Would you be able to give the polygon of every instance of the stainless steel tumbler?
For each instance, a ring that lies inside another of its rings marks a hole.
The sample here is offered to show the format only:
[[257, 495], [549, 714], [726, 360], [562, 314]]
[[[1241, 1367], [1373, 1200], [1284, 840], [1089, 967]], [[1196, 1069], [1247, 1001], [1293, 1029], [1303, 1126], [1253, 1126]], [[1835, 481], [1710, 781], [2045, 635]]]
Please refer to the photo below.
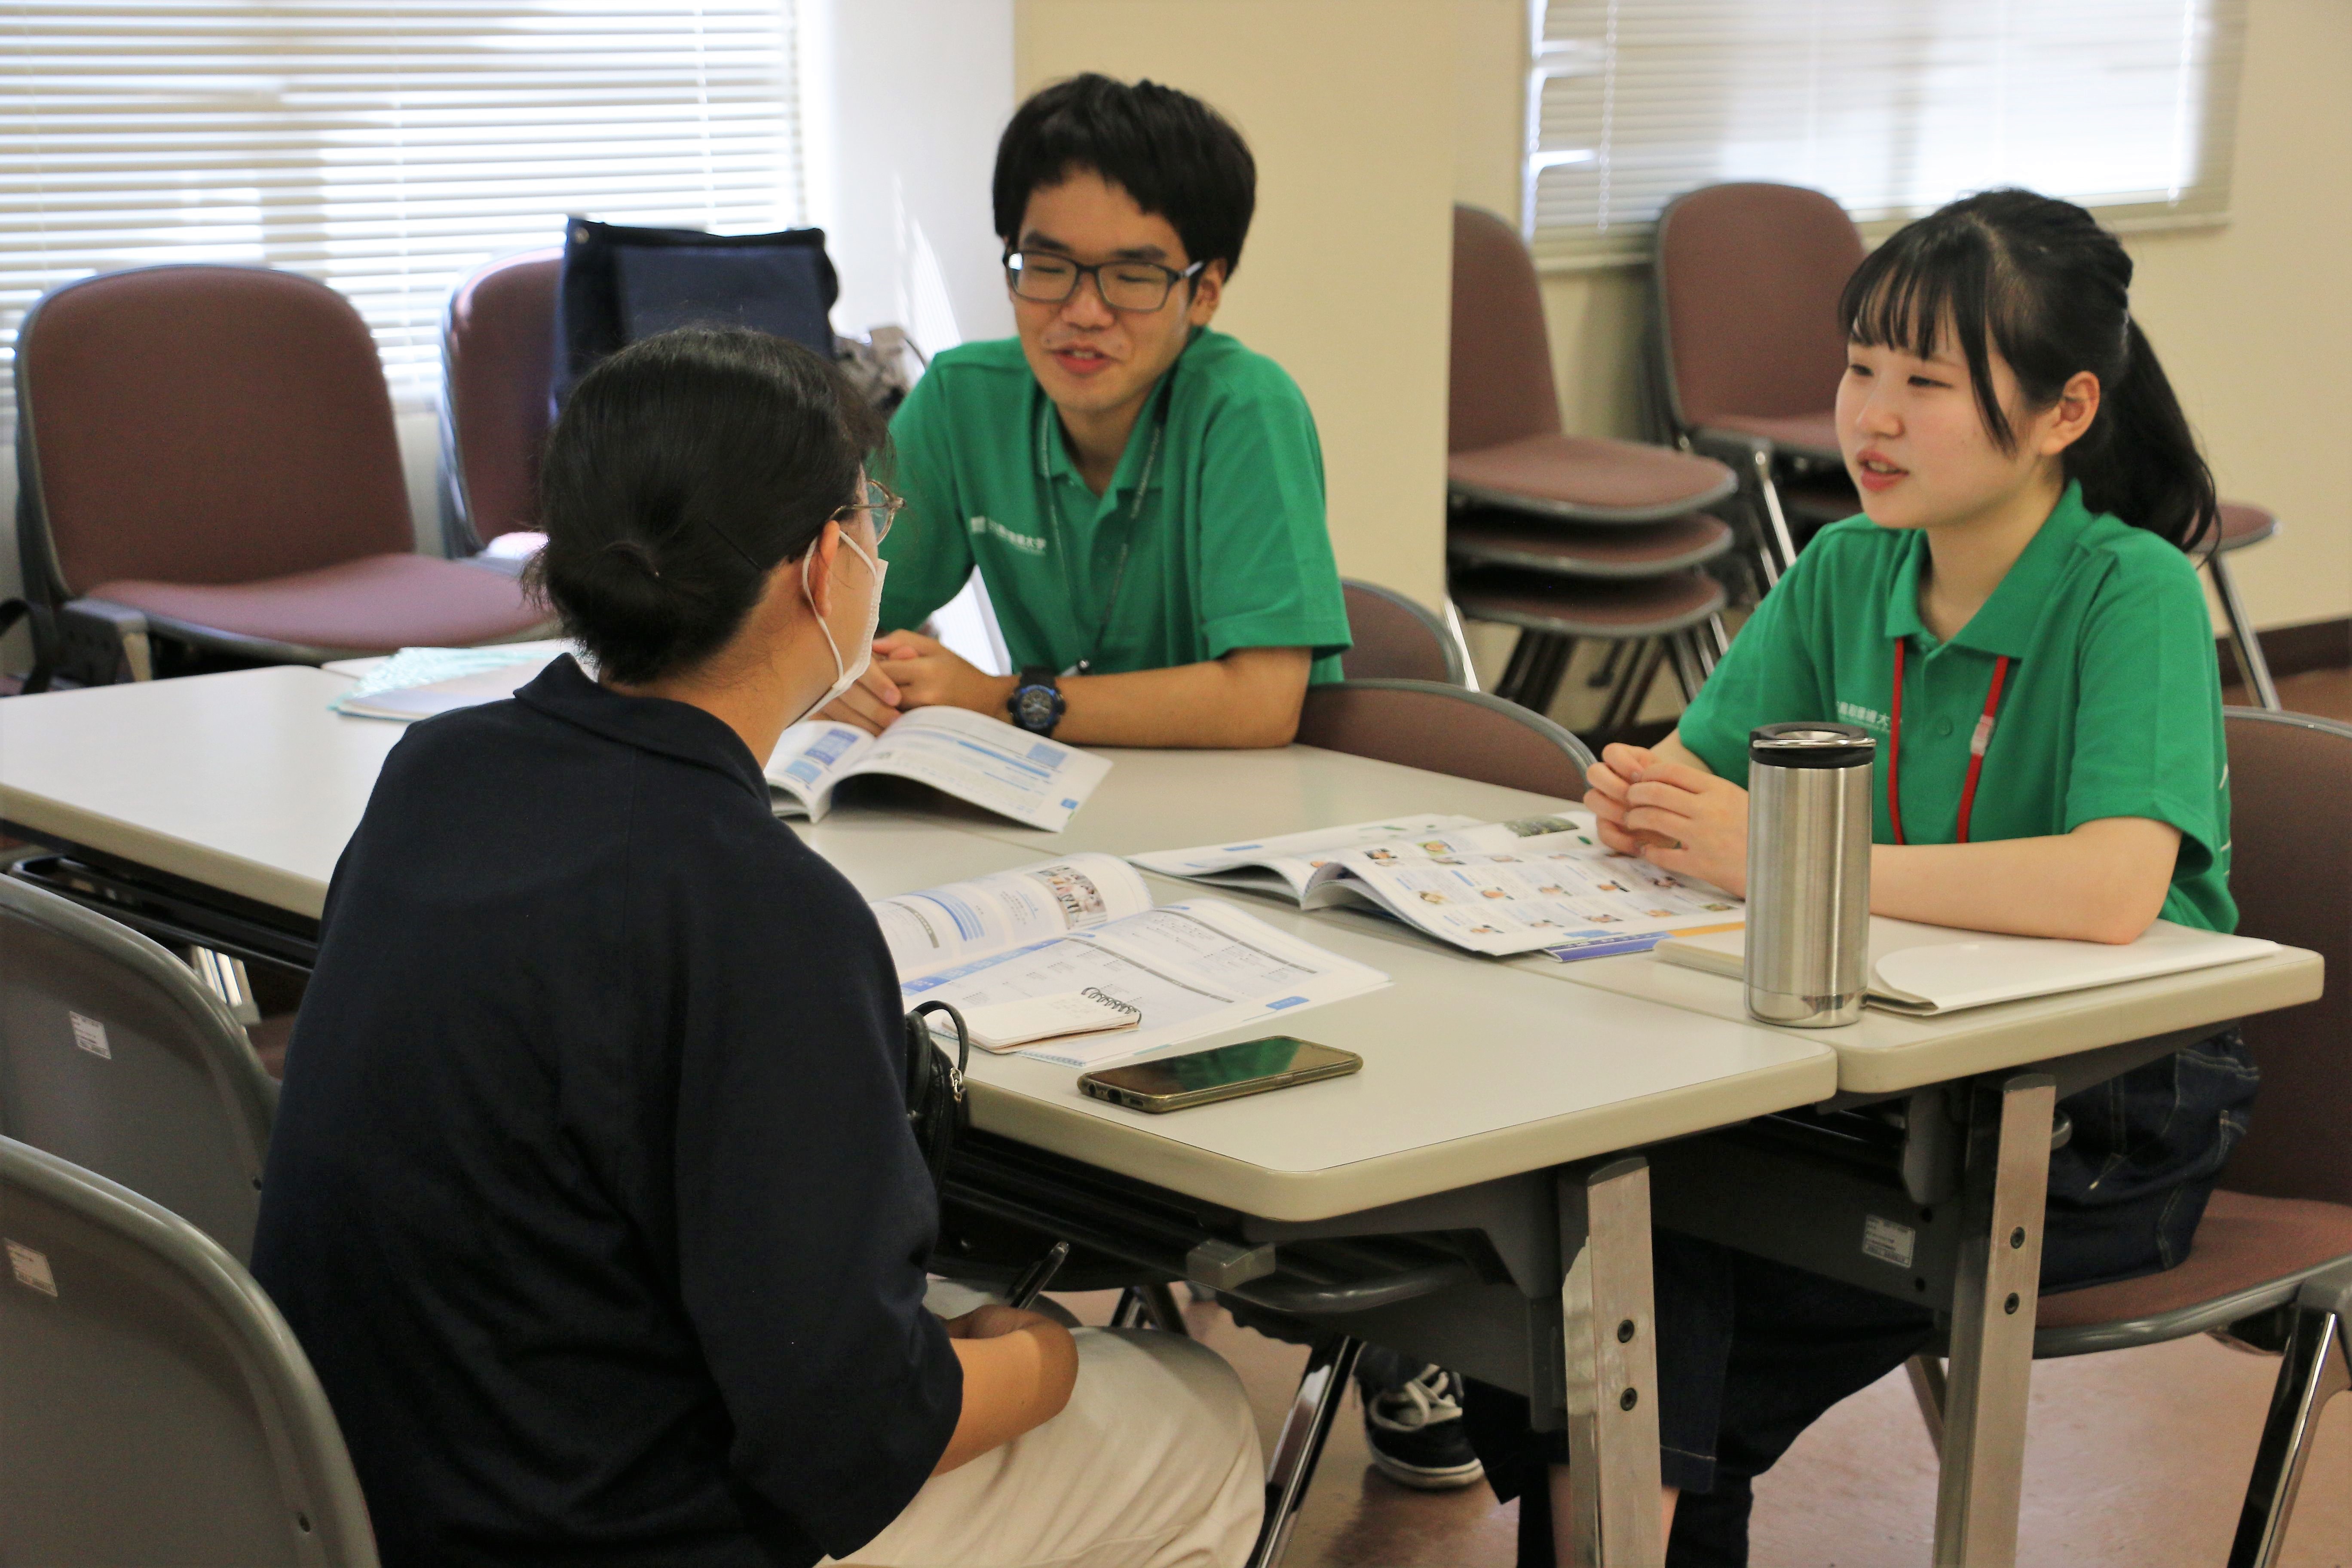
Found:
[[1751, 731], [1745, 959], [1746, 1001], [1753, 1016], [1777, 1025], [1821, 1028], [1852, 1024], [1859, 1017], [1867, 985], [1874, 737], [1856, 726], [1826, 722], [1768, 724]]

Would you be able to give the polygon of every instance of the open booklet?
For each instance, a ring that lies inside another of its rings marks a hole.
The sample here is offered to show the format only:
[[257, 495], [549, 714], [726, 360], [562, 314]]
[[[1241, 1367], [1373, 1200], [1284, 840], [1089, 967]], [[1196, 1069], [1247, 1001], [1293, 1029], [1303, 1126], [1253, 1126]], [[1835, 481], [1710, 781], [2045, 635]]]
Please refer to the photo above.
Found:
[[336, 711], [353, 716], [408, 721], [505, 699], [537, 677], [556, 656], [581, 651], [567, 640], [551, 639], [474, 647], [405, 647], [390, 656], [332, 662], [323, 667], [331, 673], [355, 675], [355, 683], [330, 705]]
[[[1982, 933], [1874, 916], [1870, 921], [1871, 968], [1866, 1005], [1883, 1011], [1925, 1016], [2239, 962], [2278, 950], [2273, 942], [2200, 931], [2159, 920], [2133, 943], [2112, 944]], [[1672, 938], [1655, 949], [1657, 958], [1737, 979], [1744, 973], [1744, 931]]]
[[1136, 1028], [1047, 1039], [1019, 1047], [1021, 1054], [1066, 1066], [1091, 1068], [1382, 987], [1389, 976], [1284, 933], [1223, 902], [1201, 899], [1154, 910], [1149, 889], [1131, 868], [1113, 857], [1087, 853], [877, 901], [872, 905], [898, 967], [907, 1005], [938, 998], [963, 1008], [1091, 990], [1142, 1014]]
[[823, 721], [804, 721], [785, 731], [765, 768], [777, 814], [821, 820], [830, 807], [833, 790], [845, 779], [862, 774], [886, 774], [911, 779], [1029, 826], [1059, 832], [1111, 768], [1108, 761], [962, 709], [927, 706], [905, 712], [877, 738], [846, 724]]
[[[1662, 932], [1734, 927], [1744, 918], [1740, 900], [1708, 885], [1679, 878], [1641, 859], [1610, 853], [1597, 839], [1590, 813], [1574, 812], [1499, 824], [1435, 816], [1331, 828], [1265, 841], [1133, 856], [1132, 863], [1162, 874], [1293, 895], [1307, 909], [1343, 903], [1368, 904], [1457, 946], [1494, 956], [1550, 949], [1563, 957], [1600, 943], [1612, 949], [1643, 943]], [[1422, 824], [1402, 837], [1387, 831], [1402, 824]]]

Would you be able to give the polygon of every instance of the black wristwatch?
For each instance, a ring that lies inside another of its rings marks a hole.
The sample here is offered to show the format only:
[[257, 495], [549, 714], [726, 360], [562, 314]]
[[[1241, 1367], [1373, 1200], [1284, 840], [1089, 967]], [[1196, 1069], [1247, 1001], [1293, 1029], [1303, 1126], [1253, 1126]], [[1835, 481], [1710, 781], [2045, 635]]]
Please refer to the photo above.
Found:
[[1041, 735], [1050, 736], [1066, 710], [1066, 700], [1058, 689], [1056, 674], [1047, 667], [1025, 667], [1017, 675], [1015, 687], [1006, 704], [1011, 721], [1019, 728]]

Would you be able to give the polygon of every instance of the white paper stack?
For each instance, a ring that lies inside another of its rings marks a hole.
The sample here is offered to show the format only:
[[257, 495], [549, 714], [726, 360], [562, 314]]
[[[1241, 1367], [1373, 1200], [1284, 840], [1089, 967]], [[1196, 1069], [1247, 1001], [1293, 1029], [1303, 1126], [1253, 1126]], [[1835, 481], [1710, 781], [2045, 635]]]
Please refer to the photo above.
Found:
[[[1870, 974], [1867, 1005], [1884, 1011], [1926, 1016], [2235, 963], [2277, 951], [2276, 942], [2201, 931], [2160, 920], [2131, 944], [2112, 944], [1981, 933], [1874, 916], [1870, 922]], [[1658, 959], [1738, 979], [1744, 971], [1744, 931], [1672, 937], [1653, 950]]]

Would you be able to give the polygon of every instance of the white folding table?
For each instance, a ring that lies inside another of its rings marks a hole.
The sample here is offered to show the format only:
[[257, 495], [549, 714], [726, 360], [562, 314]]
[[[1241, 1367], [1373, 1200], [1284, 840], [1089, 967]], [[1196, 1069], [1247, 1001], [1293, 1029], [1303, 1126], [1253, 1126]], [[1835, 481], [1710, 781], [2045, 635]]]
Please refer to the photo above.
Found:
[[[1258, 917], [1391, 974], [1392, 987], [1307, 1014], [1301, 1028], [1366, 1057], [1361, 1075], [1164, 1118], [1148, 1118], [1078, 1096], [1073, 1071], [1017, 1057], [975, 1062], [972, 1112], [997, 1213], [1087, 1230], [1091, 1240], [1285, 1310], [1525, 1391], [1569, 1427], [1572, 1451], [1600, 1484], [1576, 1489], [1580, 1563], [1656, 1561], [1656, 1433], [1646, 1264], [1652, 1162], [1677, 1229], [1759, 1226], [1727, 1238], [1870, 1282], [1843, 1226], [1868, 1186], [1836, 1186], [1834, 1223], [1816, 1223], [1773, 1151], [1696, 1134], [1815, 1105], [1878, 1107], [1893, 1172], [1948, 1200], [1942, 1226], [1910, 1213], [1923, 1298], [1952, 1310], [1954, 1365], [1937, 1555], [1938, 1563], [2013, 1563], [2035, 1265], [2053, 1102], [2065, 1084], [2097, 1081], [2232, 1017], [2317, 996], [2320, 962], [2307, 952], [1928, 1020], [1872, 1015], [1843, 1031], [1770, 1029], [1747, 1020], [1736, 984], [1638, 957], [1562, 964], [1541, 954], [1502, 963], [1462, 954], [1383, 918], [1247, 900]], [[345, 676], [280, 668], [0, 701], [0, 824], [69, 850], [89, 874], [83, 896], [154, 930], [282, 961], [313, 937], [329, 876], [400, 727], [328, 712]], [[798, 830], [871, 898], [1082, 850], [1129, 853], [1240, 840], [1423, 810], [1496, 819], [1542, 814], [1563, 802], [1302, 746], [1266, 752], [1112, 751], [1113, 771], [1065, 833], [1043, 834], [922, 791], [853, 783], [826, 822]], [[1261, 1269], [1377, 1237], [1400, 1238], [1398, 1286], [1385, 1300]], [[1326, 1429], [1345, 1363], [1321, 1357], [1277, 1457], [1277, 1530]], [[1475, 1232], [1486, 1250], [1474, 1268], [1425, 1262], [1410, 1237]], [[1204, 1226], [1217, 1245], [1199, 1258], [1168, 1249]], [[1161, 902], [1203, 889], [1154, 879]]]

